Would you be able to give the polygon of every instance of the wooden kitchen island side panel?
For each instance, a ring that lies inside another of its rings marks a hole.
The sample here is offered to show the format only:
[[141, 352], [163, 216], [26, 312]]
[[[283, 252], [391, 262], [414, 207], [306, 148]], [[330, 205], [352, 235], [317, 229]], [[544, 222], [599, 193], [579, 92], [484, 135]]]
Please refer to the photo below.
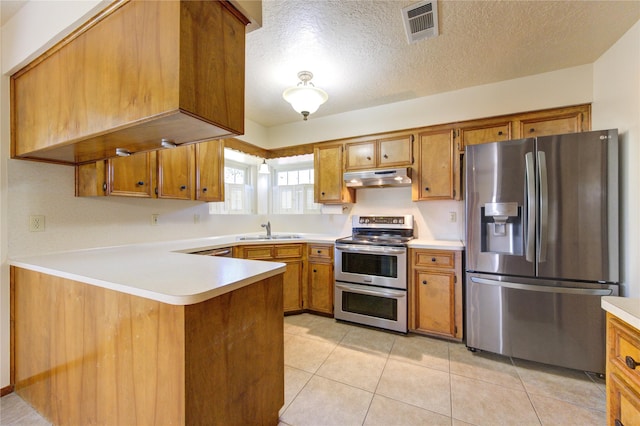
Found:
[[11, 267], [14, 347], [12, 351], [15, 391], [44, 416], [55, 424], [226, 424], [278, 424], [278, 410], [284, 405], [284, 366], [282, 300], [282, 273], [197, 304], [189, 305], [172, 305], [22, 268]]

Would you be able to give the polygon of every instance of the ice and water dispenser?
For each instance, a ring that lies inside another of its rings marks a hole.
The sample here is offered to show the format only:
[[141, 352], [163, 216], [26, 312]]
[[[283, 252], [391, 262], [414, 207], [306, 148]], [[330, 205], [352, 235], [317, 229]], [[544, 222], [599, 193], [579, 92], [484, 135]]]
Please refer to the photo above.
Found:
[[491, 252], [500, 254], [519, 255], [523, 255], [523, 227], [522, 208], [515, 202], [505, 202], [501, 203], [486, 203], [481, 209], [481, 230], [482, 252]]

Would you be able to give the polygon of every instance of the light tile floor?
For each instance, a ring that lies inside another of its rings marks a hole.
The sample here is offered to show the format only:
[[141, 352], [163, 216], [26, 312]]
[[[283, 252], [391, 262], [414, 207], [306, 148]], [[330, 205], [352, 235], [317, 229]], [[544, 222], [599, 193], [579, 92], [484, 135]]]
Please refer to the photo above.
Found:
[[[605, 425], [605, 382], [591, 374], [483, 353], [470, 353], [464, 345], [415, 335], [402, 335], [339, 322], [332, 319], [308, 314], [285, 317], [285, 404], [280, 412], [280, 426], [289, 425], [373, 425], [394, 426], [417, 425]], [[14, 393], [0, 399], [0, 425], [44, 425], [49, 424]]]

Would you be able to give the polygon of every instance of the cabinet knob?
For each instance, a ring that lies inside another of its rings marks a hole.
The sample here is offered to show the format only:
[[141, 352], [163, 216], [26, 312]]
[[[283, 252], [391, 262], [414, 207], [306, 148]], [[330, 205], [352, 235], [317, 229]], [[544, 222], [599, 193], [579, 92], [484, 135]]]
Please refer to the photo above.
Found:
[[382, 156], [386, 159], [388, 159], [389, 158], [387, 154], [385, 154]]
[[368, 156], [365, 158], [370, 161], [372, 159], [370, 158], [372, 157]]
[[317, 250], [317, 253], [320, 254], [321, 254], [321, 250]]
[[324, 196], [325, 194], [325, 192], [321, 192], [321, 195]]
[[614, 424], [616, 426], [624, 426], [624, 425], [619, 419], [615, 419]]
[[630, 356], [626, 356], [625, 358], [625, 362], [628, 368], [629, 367], [630, 369], [634, 369], [637, 367], [638, 363]]
[[315, 269], [313, 269], [313, 272], [315, 273], [318, 271]]
[[187, 186], [186, 185], [182, 185], [181, 187], [180, 185], [180, 190], [186, 190]]
[[144, 184], [144, 182], [142, 181], [138, 181], [137, 184], [139, 186], [143, 186]]
[[535, 128], [530, 128], [529, 132], [532, 133], [536, 132], [535, 131]]
[[207, 192], [207, 188], [206, 187], [202, 189], [202, 192]]
[[500, 135], [503, 135], [503, 133], [504, 132], [500, 131], [499, 130], [498, 135], [502, 136]]
[[427, 280], [423, 280], [422, 283], [424, 285], [428, 284], [427, 283]]
[[429, 191], [431, 189], [429, 187], [425, 187], [425, 191]]
[[107, 190], [107, 184], [105, 181], [102, 186], [103, 191], [106, 192]]
[[431, 260], [432, 262], [436, 262], [436, 258], [434, 256]]

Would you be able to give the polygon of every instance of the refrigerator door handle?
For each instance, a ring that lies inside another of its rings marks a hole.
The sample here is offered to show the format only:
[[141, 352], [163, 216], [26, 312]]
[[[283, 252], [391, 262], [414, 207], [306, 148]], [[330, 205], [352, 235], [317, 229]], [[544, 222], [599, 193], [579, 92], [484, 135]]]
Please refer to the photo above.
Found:
[[525, 221], [526, 225], [525, 242], [525, 259], [529, 262], [534, 262], [535, 260], [534, 246], [535, 240], [535, 196], [534, 163], [534, 158], [532, 152], [525, 153], [525, 208], [526, 214]]
[[539, 181], [540, 201], [539, 208], [540, 220], [538, 254], [538, 262], [545, 262], [547, 255], [548, 225], [549, 200], [548, 189], [547, 169], [546, 162], [546, 157], [544, 152], [538, 150], [538, 167]]
[[490, 285], [514, 289], [550, 293], [573, 294], [601, 296], [606, 296], [614, 294], [612, 289], [592, 289], [578, 288], [556, 287], [536, 285], [509, 282], [486, 279], [485, 278], [471, 277], [471, 281], [475, 283]]

